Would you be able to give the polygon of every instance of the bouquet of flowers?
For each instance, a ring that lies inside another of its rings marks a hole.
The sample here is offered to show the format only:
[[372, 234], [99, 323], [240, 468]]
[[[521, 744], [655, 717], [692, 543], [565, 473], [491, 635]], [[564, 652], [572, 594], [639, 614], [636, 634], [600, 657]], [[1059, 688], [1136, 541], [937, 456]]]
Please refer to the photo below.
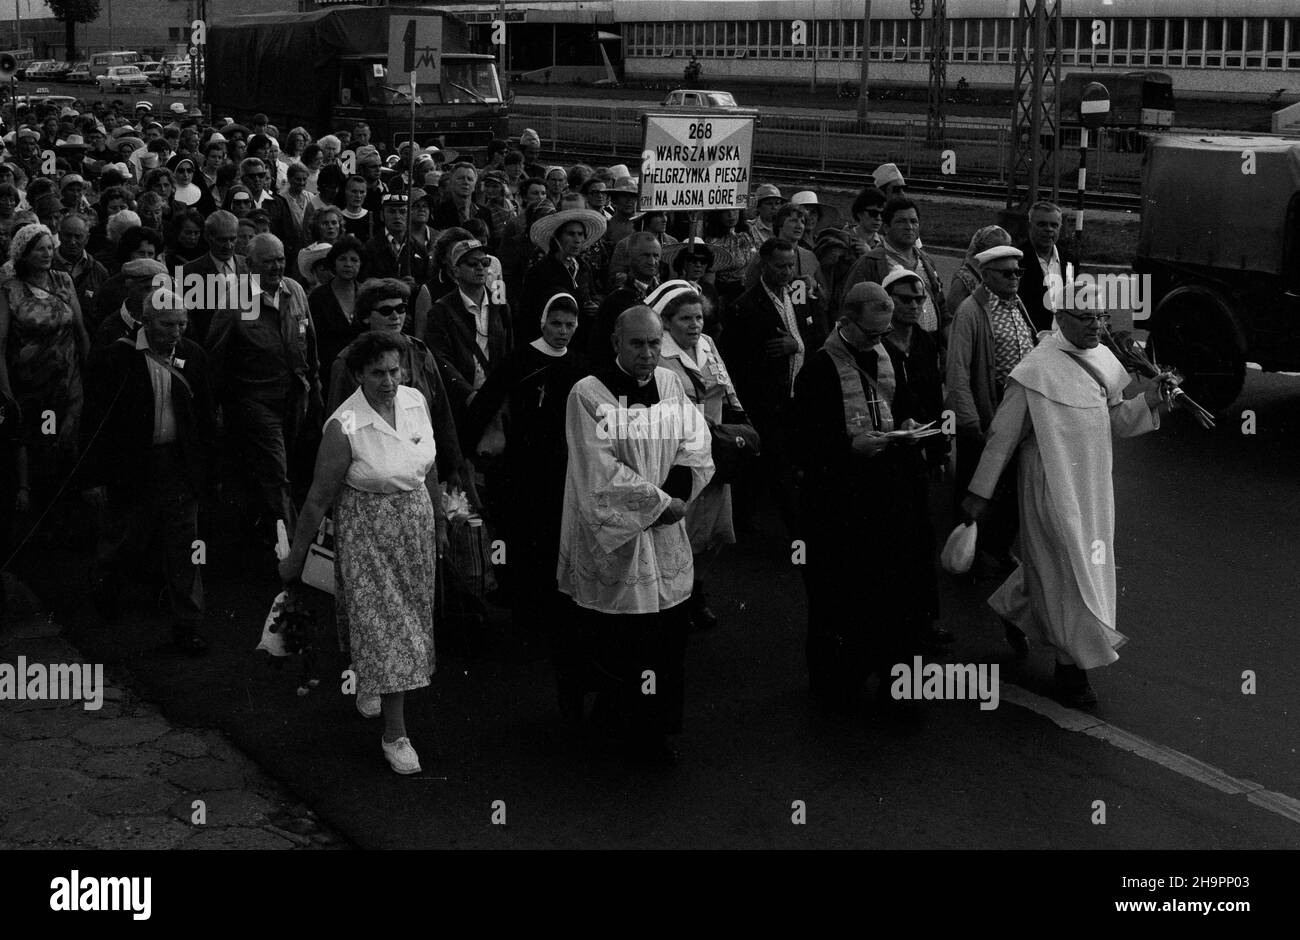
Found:
[[1216, 427], [1213, 414], [1198, 404], [1179, 387], [1183, 377], [1174, 370], [1161, 368], [1151, 360], [1131, 333], [1124, 331], [1113, 333], [1103, 327], [1105, 341], [1128, 371], [1158, 381], [1162, 398], [1172, 406], [1187, 410], [1203, 428], [1210, 429]]
[[319, 685], [319, 679], [313, 676], [317, 657], [315, 648], [316, 614], [293, 592], [285, 590], [277, 595], [264, 622], [262, 637], [256, 649], [266, 651], [272, 657], [269, 661], [277, 668], [282, 668], [285, 657], [294, 656], [300, 657], [301, 669], [297, 694], [302, 697]]

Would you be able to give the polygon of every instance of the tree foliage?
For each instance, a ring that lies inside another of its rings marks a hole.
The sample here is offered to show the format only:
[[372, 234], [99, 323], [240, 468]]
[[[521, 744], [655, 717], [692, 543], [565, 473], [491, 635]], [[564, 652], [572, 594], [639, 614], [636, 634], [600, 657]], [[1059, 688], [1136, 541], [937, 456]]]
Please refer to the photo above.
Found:
[[101, 5], [100, 0], [47, 0], [48, 5], [55, 19], [67, 24], [88, 23], [97, 19], [101, 11]]
[[76, 24], [93, 22], [100, 14], [100, 0], [46, 0], [55, 19], [65, 23], [66, 58], [70, 61], [76, 59], [75, 30]]

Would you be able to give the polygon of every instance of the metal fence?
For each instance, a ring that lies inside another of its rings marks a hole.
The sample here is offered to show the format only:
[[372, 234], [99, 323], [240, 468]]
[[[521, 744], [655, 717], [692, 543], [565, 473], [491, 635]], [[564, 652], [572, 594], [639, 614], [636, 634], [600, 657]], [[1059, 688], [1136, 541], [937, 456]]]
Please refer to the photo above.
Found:
[[[955, 184], [963, 179], [1005, 183], [1009, 164], [1009, 127], [977, 122], [948, 121], [943, 144], [928, 143], [924, 120], [862, 120], [851, 118], [780, 115], [763, 115], [755, 132], [755, 163], [794, 166], [826, 172], [866, 172], [883, 162], [896, 162], [906, 176], [937, 179], [944, 176], [944, 162], [955, 160]], [[526, 126], [535, 129], [549, 149], [586, 154], [606, 154], [622, 163], [641, 151], [642, 131], [639, 116], [644, 109], [600, 105], [516, 105], [511, 111], [511, 134], [517, 136]], [[1089, 155], [1089, 190], [1097, 192], [1135, 192], [1140, 181], [1141, 139], [1132, 133], [1103, 130], [1095, 135]], [[1062, 185], [1072, 188], [1078, 164], [1078, 133], [1064, 132], [1060, 165]]]

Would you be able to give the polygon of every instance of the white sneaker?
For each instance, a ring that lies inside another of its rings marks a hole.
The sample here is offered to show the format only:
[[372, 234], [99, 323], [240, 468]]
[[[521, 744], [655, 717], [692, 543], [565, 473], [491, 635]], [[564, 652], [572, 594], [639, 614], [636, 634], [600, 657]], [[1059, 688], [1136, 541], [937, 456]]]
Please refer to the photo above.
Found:
[[382, 712], [380, 695], [375, 694], [357, 694], [355, 697], [355, 705], [359, 713], [366, 718], [375, 718], [380, 716]]
[[398, 774], [412, 774], [421, 772], [418, 756], [412, 747], [408, 737], [402, 737], [391, 743], [386, 742], [381, 739], [382, 750], [392, 769]]

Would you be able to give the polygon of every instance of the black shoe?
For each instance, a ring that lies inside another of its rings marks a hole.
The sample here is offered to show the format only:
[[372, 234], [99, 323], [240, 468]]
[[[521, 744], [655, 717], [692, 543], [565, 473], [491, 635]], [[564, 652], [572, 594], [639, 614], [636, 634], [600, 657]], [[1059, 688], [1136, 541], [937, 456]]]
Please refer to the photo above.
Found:
[[110, 577], [103, 577], [96, 580], [91, 589], [91, 598], [92, 604], [100, 618], [108, 623], [117, 623], [121, 618], [120, 590], [118, 584]]
[[1029, 644], [1026, 634], [1011, 622], [1003, 620], [1005, 638], [1017, 659], [1023, 659], [1027, 657], [1029, 652]]
[[689, 615], [692, 630], [696, 632], [702, 632], [710, 630], [716, 627], [718, 623], [718, 618], [706, 604], [700, 604], [691, 610]]
[[919, 639], [924, 643], [929, 644], [946, 645], [955, 642], [955, 637], [953, 633], [944, 629], [931, 625], [921, 631]]
[[173, 643], [178, 650], [192, 656], [199, 656], [207, 652], [208, 642], [199, 634], [191, 629], [178, 629], [173, 631]]
[[1096, 705], [1097, 697], [1090, 685], [1086, 671], [1074, 665], [1063, 664], [1058, 662], [1055, 667], [1055, 685], [1054, 694], [1057, 700], [1068, 707], [1083, 709]]
[[696, 632], [711, 630], [717, 626], [718, 618], [708, 606], [708, 600], [704, 582], [697, 579], [693, 585], [692, 593], [687, 603], [691, 629]]

